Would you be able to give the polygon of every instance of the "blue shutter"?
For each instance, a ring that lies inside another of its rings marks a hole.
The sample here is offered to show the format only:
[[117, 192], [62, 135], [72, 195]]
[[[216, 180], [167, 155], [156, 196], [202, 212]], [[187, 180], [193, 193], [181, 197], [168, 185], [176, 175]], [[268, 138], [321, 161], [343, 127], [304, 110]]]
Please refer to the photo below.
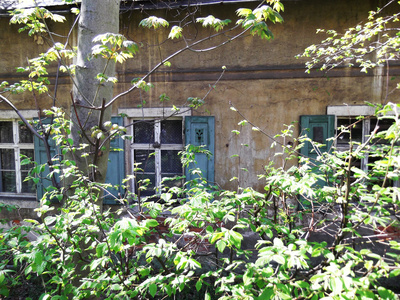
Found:
[[[48, 177], [49, 173], [48, 159], [46, 153], [46, 149], [44, 144], [42, 140], [35, 136], [34, 137], [34, 149], [35, 161], [40, 165], [45, 164], [45, 170], [40, 175], [40, 179], [38, 183], [36, 188], [37, 200], [41, 200], [45, 192], [52, 184], [52, 180]], [[49, 142], [51, 158], [56, 158], [57, 152], [55, 142], [50, 136], [48, 142]], [[44, 124], [50, 124], [51, 119], [43, 119], [40, 121]], [[58, 200], [52, 199], [53, 202]], [[56, 179], [58, 182], [58, 175]], [[40, 126], [37, 127], [40, 128]]]
[[[333, 141], [328, 139], [334, 137], [335, 133], [335, 115], [305, 115], [300, 117], [300, 133], [305, 135], [313, 141], [325, 145], [317, 149], [322, 153], [330, 151], [332, 146]], [[318, 154], [314, 149], [310, 142], [306, 142], [303, 147], [300, 151], [301, 154], [312, 159], [317, 158]], [[310, 207], [310, 203], [300, 196], [300, 201], [303, 205], [301, 206], [309, 208]], [[316, 184], [322, 187], [328, 184], [323, 180], [318, 180]], [[312, 169], [314, 173], [319, 171], [318, 165]], [[301, 209], [303, 207], [298, 207]], [[318, 207], [318, 204], [315, 205]]]
[[188, 168], [186, 168], [185, 172], [187, 181], [195, 179], [196, 175], [191, 174], [190, 170], [197, 168], [201, 169], [203, 177], [209, 182], [212, 183], [214, 182], [214, 157], [215, 147], [214, 136], [215, 118], [212, 116], [192, 116], [190, 117], [185, 117], [185, 143], [186, 145], [190, 144], [196, 146], [204, 146], [204, 148], [211, 152], [212, 155], [210, 159], [204, 153], [198, 153], [195, 155], [196, 165], [190, 164]]
[[[124, 140], [120, 137], [112, 140], [110, 144], [110, 149], [109, 158], [105, 182], [114, 185], [119, 185], [118, 189], [112, 188], [107, 191], [113, 195], [106, 194], [103, 201], [104, 204], [119, 204], [114, 197], [120, 198], [120, 195], [124, 195], [125, 192], [121, 185], [125, 175], [124, 150]], [[111, 117], [111, 122], [120, 126], [123, 126], [123, 118], [119, 116]], [[116, 149], [123, 149], [121, 151]]]
[[[332, 140], [327, 141], [327, 139], [334, 137], [335, 131], [335, 115], [306, 115], [300, 117], [301, 134], [306, 134], [311, 140], [326, 145], [318, 149], [320, 150], [318, 151], [325, 152], [329, 151], [332, 145]], [[319, 155], [313, 150], [311, 143], [307, 142], [301, 150], [301, 154], [302, 154], [308, 157], [315, 158]]]

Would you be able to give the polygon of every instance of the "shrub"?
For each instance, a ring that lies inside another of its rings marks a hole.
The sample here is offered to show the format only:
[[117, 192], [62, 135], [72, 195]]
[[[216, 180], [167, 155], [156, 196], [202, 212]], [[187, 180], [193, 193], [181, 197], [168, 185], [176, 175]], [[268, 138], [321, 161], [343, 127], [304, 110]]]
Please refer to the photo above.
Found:
[[[72, 161], [62, 160], [59, 166], [61, 180], [70, 176], [74, 177], [69, 197], [64, 188], [50, 190], [45, 194], [37, 211], [40, 221], [26, 220], [31, 226], [12, 227], [1, 235], [0, 256], [5, 257], [0, 266], [0, 293], [5, 295], [22, 276], [10, 276], [9, 264], [21, 269], [28, 279], [34, 276], [41, 278], [45, 290], [40, 299], [82, 299], [92, 297], [111, 299], [201, 299], [396, 299], [395, 292], [382, 286], [380, 279], [399, 276], [399, 244], [396, 240], [398, 226], [399, 188], [388, 184], [389, 180], [398, 181], [400, 159], [399, 152], [400, 123], [397, 105], [392, 104], [376, 110], [378, 119], [392, 119], [393, 123], [388, 130], [374, 133], [369, 143], [359, 144], [353, 143], [348, 151], [332, 150], [317, 156], [315, 160], [299, 156], [299, 150], [306, 142], [314, 144], [316, 150], [319, 146], [305, 137], [293, 138], [291, 125], [275, 138], [292, 137], [293, 146], [284, 146], [279, 154], [285, 162], [299, 159], [299, 164], [269, 164], [259, 178], [265, 181], [265, 190], [261, 192], [248, 187], [239, 187], [237, 191], [222, 190], [205, 181], [198, 170], [193, 170], [199, 176], [181, 188], [164, 186], [159, 197], [131, 203], [126, 199], [137, 199], [127, 192], [119, 209], [103, 209], [97, 204], [109, 185], [93, 182], [75, 169]], [[54, 137], [64, 154], [73, 150], [65, 138], [61, 117]], [[374, 156], [374, 162], [366, 173], [352, 163], [364, 155]], [[206, 151], [200, 148], [189, 147], [182, 153], [183, 163], [188, 165], [195, 156], [187, 151]], [[26, 230], [32, 231], [39, 237], [34, 242], [23, 238]], [[64, 199], [57, 212], [49, 199]], [[38, 176], [41, 168], [32, 168], [31, 177]], [[383, 139], [386, 143], [376, 143], [377, 138]], [[393, 108], [394, 114], [387, 113]]]

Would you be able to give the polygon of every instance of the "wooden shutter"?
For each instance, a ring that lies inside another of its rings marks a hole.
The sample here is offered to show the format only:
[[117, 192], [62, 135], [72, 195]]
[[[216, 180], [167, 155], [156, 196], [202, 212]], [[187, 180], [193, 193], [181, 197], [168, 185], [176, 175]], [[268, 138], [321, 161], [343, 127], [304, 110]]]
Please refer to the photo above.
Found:
[[[118, 189], [113, 188], [108, 190], [113, 196], [109, 195], [105, 195], [103, 202], [105, 204], [119, 204], [119, 202], [114, 200], [116, 196], [118, 199], [120, 195], [124, 195], [125, 191], [121, 186], [123, 180], [125, 176], [124, 150], [124, 140], [120, 137], [112, 140], [110, 144], [110, 150], [107, 169], [106, 178], [105, 182], [114, 185], [120, 185]], [[123, 126], [123, 118], [119, 116], [111, 117], [112, 124], [118, 124], [119, 126]]]
[[[300, 117], [300, 132], [302, 135], [305, 134], [313, 141], [325, 145], [315, 149], [310, 142], [306, 142], [304, 146], [300, 151], [301, 154], [312, 159], [317, 158], [319, 154], [330, 151], [333, 141], [328, 139], [332, 138], [335, 134], [335, 115], [305, 115]], [[300, 201], [303, 207], [310, 207], [310, 203], [300, 196]], [[322, 180], [318, 180], [316, 184], [321, 187], [327, 185], [326, 181]], [[315, 172], [319, 172], [318, 165], [312, 169]], [[317, 203], [315, 207], [318, 207]]]
[[187, 181], [193, 180], [196, 176], [191, 174], [190, 170], [197, 168], [201, 169], [203, 177], [209, 182], [212, 183], [214, 182], [214, 157], [215, 147], [214, 134], [215, 118], [212, 116], [191, 116], [189, 117], [185, 117], [185, 143], [186, 145], [190, 144], [196, 146], [204, 146], [204, 148], [211, 152], [212, 156], [209, 158], [204, 153], [198, 153], [195, 155], [196, 165], [190, 164], [188, 168], [186, 168], [185, 172]]
[[[300, 117], [301, 131], [300, 129], [301, 134], [306, 134], [312, 141], [320, 143], [326, 145], [319, 148], [319, 151], [324, 152], [329, 151], [332, 145], [332, 140], [327, 141], [327, 139], [334, 137], [335, 131], [335, 115], [306, 115]], [[307, 142], [301, 150], [301, 154], [302, 154], [308, 157], [315, 158], [318, 156], [317, 152], [313, 150], [311, 143]]]
[[[46, 149], [44, 144], [42, 140], [35, 136], [34, 137], [34, 151], [35, 161], [40, 165], [45, 164], [45, 169], [40, 175], [40, 179], [38, 183], [36, 188], [37, 200], [41, 200], [43, 196], [48, 188], [52, 185], [52, 181], [49, 177], [49, 173], [48, 159], [46, 153]], [[50, 148], [50, 153], [52, 158], [55, 158], [58, 153], [56, 147], [55, 142], [50, 136], [48, 141]], [[51, 119], [43, 119], [40, 121], [44, 124], [50, 124]], [[50, 199], [53, 201], [58, 201], [55, 199]], [[59, 180], [56, 174], [56, 180]], [[36, 118], [35, 121], [39, 121]], [[40, 128], [39, 125], [36, 127]]]

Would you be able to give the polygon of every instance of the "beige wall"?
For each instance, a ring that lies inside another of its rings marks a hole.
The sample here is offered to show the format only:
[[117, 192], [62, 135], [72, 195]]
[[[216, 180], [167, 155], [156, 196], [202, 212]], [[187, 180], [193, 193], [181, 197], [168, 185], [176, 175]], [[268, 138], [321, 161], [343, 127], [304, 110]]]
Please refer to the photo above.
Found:
[[[306, 0], [300, 1], [285, 1], [284, 24], [270, 25], [276, 39], [269, 41], [262, 40], [257, 37], [246, 36], [219, 49], [201, 54], [188, 51], [171, 60], [172, 67], [163, 67], [149, 80], [156, 86], [147, 93], [135, 91], [121, 98], [113, 108], [115, 114], [118, 108], [136, 107], [142, 99], [147, 101], [146, 107], [159, 107], [158, 95], [165, 93], [171, 98], [171, 104], [185, 105], [187, 97], [203, 97], [220, 76], [223, 66], [228, 67], [225, 75], [206, 99], [206, 105], [193, 113], [200, 115], [214, 114], [216, 121], [216, 147], [215, 162], [216, 166], [215, 181], [225, 188], [235, 188], [237, 183], [229, 181], [232, 176], [239, 176], [241, 186], [250, 185], [262, 190], [262, 182], [257, 181], [257, 174], [263, 173], [263, 168], [273, 156], [277, 149], [271, 149], [272, 140], [262, 133], [251, 131], [251, 127], [243, 129], [239, 137], [230, 132], [238, 127], [238, 123], [242, 118], [229, 108], [231, 101], [243, 115], [269, 135], [273, 136], [281, 131], [285, 125], [298, 120], [301, 114], [325, 114], [327, 105], [362, 104], [366, 101], [382, 103], [385, 93], [385, 77], [361, 74], [358, 70], [342, 69], [334, 70], [324, 77], [322, 73], [304, 74], [304, 60], [295, 60], [294, 55], [301, 53], [304, 48], [323, 39], [325, 35], [315, 36], [316, 28], [331, 28], [339, 30], [356, 24], [367, 16], [368, 11], [381, 5], [383, 1], [363, 0]], [[130, 86], [131, 79], [142, 75], [155, 65], [161, 58], [169, 55], [184, 45], [182, 41], [165, 41], [169, 31], [163, 30], [157, 32], [147, 29], [138, 29], [138, 22], [145, 16], [137, 11], [121, 14], [121, 32], [141, 45], [140, 52], [135, 58], [117, 69], [120, 82], [116, 88], [116, 94]], [[17, 26], [8, 26], [6, 17], [0, 20], [0, 35], [3, 58], [0, 62], [0, 81], [5, 80], [12, 82], [17, 79], [12, 67], [26, 64], [26, 57], [33, 57], [47, 48], [43, 45], [37, 45], [33, 38], [17, 33]], [[247, 4], [243, 3], [239, 5], [216, 5], [200, 8], [202, 16], [213, 14], [222, 19], [233, 18], [236, 9]], [[57, 105], [69, 106], [71, 86], [67, 77], [61, 76]], [[35, 108], [35, 98], [31, 95], [12, 96], [16, 105], [20, 109]], [[187, 29], [192, 39], [206, 37], [210, 32], [199, 25]], [[44, 108], [52, 105], [52, 99], [38, 97], [39, 107]], [[68, 29], [56, 24], [53, 29], [66, 35]], [[169, 19], [177, 12], [154, 12]], [[399, 92], [389, 95], [389, 101], [397, 101]], [[218, 39], [205, 42], [208, 47], [222, 41]], [[237, 158], [229, 158], [234, 154], [240, 154], [240, 166]], [[391, 70], [395, 76], [400, 71], [393, 66]], [[239, 172], [241, 167], [247, 168], [249, 173]], [[4, 104], [0, 102], [0, 109], [7, 109]], [[144, 14], [154, 14], [150, 10]], [[250, 147], [240, 147], [246, 143]], [[298, 124], [295, 128], [297, 134]]]

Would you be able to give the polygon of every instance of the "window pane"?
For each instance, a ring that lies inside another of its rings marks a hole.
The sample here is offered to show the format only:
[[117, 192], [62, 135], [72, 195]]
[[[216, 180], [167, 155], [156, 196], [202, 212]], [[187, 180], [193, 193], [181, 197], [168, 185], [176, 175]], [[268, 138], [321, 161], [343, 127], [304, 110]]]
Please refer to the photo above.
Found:
[[19, 123], [19, 137], [20, 143], [33, 143], [33, 135], [26, 125], [24, 123], [20, 122]]
[[15, 172], [9, 171], [0, 171], [0, 192], [10, 192], [15, 193], [16, 191], [16, 179]]
[[[34, 157], [34, 150], [32, 149], [21, 149], [20, 152], [21, 155], [24, 155], [29, 158], [33, 159]], [[31, 164], [23, 165], [21, 165], [21, 170], [28, 170], [32, 168], [33, 166], [32, 162]], [[22, 161], [22, 158], [21, 159]]]
[[24, 193], [34, 193], [35, 191], [35, 186], [32, 180], [24, 181], [29, 172], [26, 171], [22, 171], [22, 188], [21, 192]]
[[180, 120], [165, 120], [161, 122], [161, 144], [182, 144], [183, 140], [182, 139], [182, 121]]
[[[136, 194], [140, 195], [141, 196], [150, 196], [155, 194], [155, 183], [156, 177], [155, 179], [155, 174], [136, 174], [135, 183], [135, 188]], [[149, 183], [146, 185], [147, 181]]]
[[[372, 119], [371, 120], [370, 128], [371, 134], [375, 129], [377, 125], [378, 127], [377, 133], [378, 132], [380, 132], [388, 130], [393, 124], [394, 120], [388, 119], [383, 119], [379, 120], [375, 118], [374, 118]], [[375, 138], [371, 140], [373, 144], [388, 144], [390, 143], [389, 140]]]
[[138, 143], [153, 144], [155, 140], [154, 137], [154, 122], [150, 121], [152, 122], [140, 122], [134, 125], [134, 143]]
[[14, 150], [12, 149], [0, 149], [0, 169], [5, 170], [15, 170], [15, 165]]
[[2, 121], [0, 123], [0, 143], [13, 143], [13, 129], [12, 122], [8, 122]]
[[135, 150], [134, 153], [134, 162], [139, 165], [137, 166], [145, 172], [155, 173], [155, 153], [154, 151], [146, 150]]
[[161, 170], [162, 174], [181, 175], [182, 173], [182, 166], [179, 155], [178, 154], [179, 150], [162, 150], [161, 153]]
[[[346, 118], [342, 119], [338, 118], [337, 123], [338, 130], [339, 130], [338, 134], [337, 145], [339, 147], [349, 147], [349, 143], [350, 141], [355, 142], [362, 142], [362, 126], [363, 122], [362, 120], [358, 120], [354, 118]], [[345, 132], [340, 133], [340, 128], [341, 126], [348, 127], [345, 131]]]
[[162, 182], [163, 186], [170, 188], [172, 187], [176, 187], [183, 188], [184, 181], [181, 177], [181, 179], [176, 179], [172, 180], [168, 179], [167, 180], [164, 178], [172, 178], [168, 176], [164, 176], [162, 180], [163, 180]]

